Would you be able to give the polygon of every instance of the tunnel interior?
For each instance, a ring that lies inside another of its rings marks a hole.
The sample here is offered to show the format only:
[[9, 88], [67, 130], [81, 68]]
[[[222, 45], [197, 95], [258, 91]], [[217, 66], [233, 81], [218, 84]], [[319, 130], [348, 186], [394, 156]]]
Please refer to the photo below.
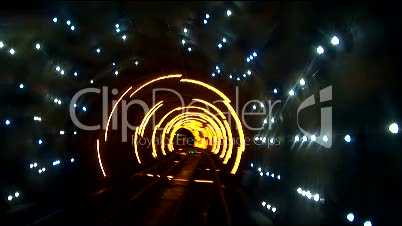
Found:
[[401, 54], [402, 44], [401, 4], [392, 4], [375, 1], [350, 3], [280, 2], [118, 2], [3, 3], [0, 12], [0, 225], [56, 225], [60, 224], [127, 225], [162, 224], [164, 220], [173, 224], [236, 225], [400, 225], [399, 212], [402, 207], [402, 160], [400, 131], [402, 102], [400, 91], [402, 80]]

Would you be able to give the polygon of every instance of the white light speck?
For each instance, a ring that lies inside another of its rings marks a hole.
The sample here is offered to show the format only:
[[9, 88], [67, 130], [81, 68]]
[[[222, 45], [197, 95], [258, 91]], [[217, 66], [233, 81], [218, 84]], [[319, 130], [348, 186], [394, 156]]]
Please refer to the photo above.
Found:
[[294, 96], [295, 94], [294, 90], [292, 88], [289, 92], [290, 97], [291, 96]]
[[231, 16], [232, 14], [231, 10], [227, 10], [226, 13], [227, 16]]
[[399, 127], [397, 123], [394, 123], [390, 124], [388, 128], [391, 133], [395, 134], [399, 132]]
[[311, 138], [312, 141], [316, 141], [316, 136], [314, 135], [312, 135]]
[[324, 48], [322, 46], [318, 46], [316, 50], [317, 53], [321, 55], [322, 54], [324, 53]]
[[66, 23], [67, 25], [71, 25], [71, 21], [69, 20], [67, 20]]
[[35, 46], [35, 47], [38, 51], [41, 47], [41, 46], [38, 42]]
[[10, 54], [13, 55], [15, 54], [15, 51], [12, 47], [9, 51]]
[[337, 36], [333, 36], [331, 40], [331, 44], [334, 45], [338, 45], [339, 43], [340, 42], [338, 37]]
[[58, 22], [58, 18], [56, 17], [54, 17], [53, 20], [54, 23], [57, 23]]

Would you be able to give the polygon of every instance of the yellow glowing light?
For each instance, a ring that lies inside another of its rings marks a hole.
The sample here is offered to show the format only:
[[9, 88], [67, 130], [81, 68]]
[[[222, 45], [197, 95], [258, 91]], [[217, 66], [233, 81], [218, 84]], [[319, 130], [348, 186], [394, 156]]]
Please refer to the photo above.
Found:
[[159, 102], [154, 106], [150, 110], [144, 118], [142, 122], [140, 128], [142, 129], [139, 132], [140, 135], [141, 133], [141, 136], [145, 136], [144, 135], [145, 128], [149, 120], [156, 111], [162, 106], [163, 106], [162, 102], [164, 101], [161, 101]]
[[134, 149], [135, 155], [137, 159], [138, 163], [142, 164], [138, 153], [138, 148], [137, 143], [138, 135], [142, 132], [141, 136], [145, 135], [144, 134], [145, 127], [147, 124], [149, 120], [156, 111], [157, 109], [163, 105], [162, 102], [164, 101], [160, 101], [160, 102], [153, 106], [144, 117], [134, 136]]
[[130, 98], [136, 93], [146, 86], [154, 82], [165, 79], [170, 78], [178, 78], [182, 76], [181, 74], [175, 74], [177, 75], [172, 75], [164, 76], [154, 79], [144, 84], [134, 91], [130, 96]]
[[[227, 107], [231, 113], [232, 116], [235, 120], [237, 128], [238, 134], [239, 134], [240, 144], [237, 150], [237, 154], [235, 162], [231, 172], [233, 174], [235, 174], [237, 170], [240, 163], [242, 153], [244, 152], [245, 148], [245, 140], [242, 125], [239, 118], [238, 117], [232, 106], [228, 103], [227, 102], [223, 102]], [[230, 142], [232, 142], [231, 140]]]
[[[181, 120], [184, 122], [184, 120], [191, 121], [189, 120], [194, 120], [194, 122], [193, 122], [196, 126], [190, 124], [189, 128], [188, 129], [193, 135], [196, 141], [193, 146], [205, 149], [206, 147], [204, 143], [199, 143], [202, 142], [198, 131], [203, 131], [203, 129], [199, 127], [203, 126], [202, 125], [199, 121], [206, 123], [206, 121], [199, 118], [194, 118], [197, 117], [204, 116], [203, 114], [199, 113], [186, 112], [180, 114], [175, 117], [170, 121], [167, 123], [162, 134], [162, 144], [161, 148], [164, 149], [164, 144], [165, 134], [169, 133], [171, 127], [175, 124], [174, 127], [178, 126], [178, 121]], [[173, 146], [172, 139], [173, 141], [173, 136], [179, 128], [177, 128], [171, 134], [169, 141], [168, 147], [170, 151], [173, 151]], [[180, 126], [180, 128], [188, 128], [185, 126]]]
[[[179, 114], [167, 122], [163, 130], [161, 144], [162, 154], [166, 155], [164, 150], [165, 142], [165, 135], [170, 135], [168, 147], [170, 151], [173, 151], [173, 139], [172, 138], [178, 129], [183, 128], [187, 129], [193, 134], [195, 141], [193, 146], [205, 149], [208, 145], [212, 146], [211, 153], [218, 154], [221, 147], [221, 143], [223, 140], [223, 146], [219, 158], [223, 159], [223, 163], [226, 165], [231, 158], [233, 150], [233, 134], [225, 116], [219, 108], [212, 104], [204, 100], [194, 98], [193, 100], [204, 104], [213, 109], [217, 112], [221, 119], [219, 119], [207, 109], [194, 106], [182, 107], [178, 107], [165, 114], [159, 122], [154, 128], [152, 134], [152, 157], [157, 158], [157, 149], [155, 143], [156, 133], [165, 121], [173, 112], [186, 109], [197, 109], [203, 112], [190, 112]], [[226, 95], [216, 88], [203, 82], [190, 79], [180, 79], [180, 82], [193, 84], [201, 86], [212, 91], [222, 98], [225, 105], [228, 109], [236, 124], [236, 129], [239, 136], [240, 143], [239, 144], [231, 173], [235, 175], [240, 163], [242, 154], [245, 150], [245, 141], [243, 129], [240, 119], [233, 108], [230, 104], [230, 100]], [[138, 162], [141, 163], [138, 152], [137, 142], [138, 136], [144, 136], [146, 127], [150, 119], [163, 104], [161, 100], [145, 115], [135, 133], [134, 140], [134, 150]], [[182, 78], [180, 73], [175, 75], [161, 76], [161, 77], [148, 81], [131, 93], [130, 98], [142, 89], [150, 84], [164, 79], [173, 78]], [[129, 87], [120, 97], [113, 107], [108, 119], [105, 131], [105, 142], [107, 141], [108, 135], [108, 130], [111, 118], [117, 106], [126, 95], [134, 87]], [[99, 139], [97, 141], [97, 150], [99, 165], [105, 178], [106, 176], [101, 159]]]
[[[228, 137], [227, 142], [229, 147], [228, 147], [227, 151], [227, 155], [231, 155], [233, 147], [233, 142], [232, 142], [233, 140], [231, 130], [229, 125], [227, 121], [226, 120], [222, 121], [224, 122], [225, 127], [228, 134]], [[218, 157], [222, 158], [225, 157], [226, 152], [222, 152], [220, 156]], [[228, 159], [225, 162], [225, 159], [223, 163], [226, 164]]]
[[202, 148], [202, 145], [198, 142], [202, 139], [200, 139], [198, 130], [200, 130], [200, 126], [202, 126], [202, 124], [195, 120], [188, 120], [188, 118], [184, 118], [182, 119], [177, 121], [175, 125], [173, 126], [174, 128], [170, 135], [169, 143], [168, 147], [171, 152], [173, 149], [173, 140], [177, 130], [181, 128], [184, 128], [190, 131], [194, 137], [195, 141], [193, 146]]
[[134, 149], [137, 160], [140, 165], [141, 163], [141, 162], [138, 152], [137, 141], [138, 137], [138, 133], [136, 132], [135, 131], [134, 138]]
[[118, 100], [113, 107], [111, 112], [108, 118], [107, 124], [106, 126], [105, 137], [105, 141], [107, 141], [107, 135], [110, 122], [112, 116], [114, 111], [115, 111], [115, 109], [119, 103], [122, 99], [127, 93], [128, 92], [133, 88], [131, 87], [129, 88], [128, 88]]
[[97, 151], [99, 164], [101, 168], [103, 176], [106, 177], [106, 173], [105, 173], [101, 159], [99, 143], [99, 139], [97, 139]]
[[192, 100], [197, 101], [207, 105], [212, 108], [219, 114], [222, 119], [226, 119], [225, 115], [215, 106], [212, 104], [206, 101], [199, 99], [194, 99]]
[[201, 183], [214, 183], [214, 181], [210, 180], [199, 180], [195, 179], [194, 182]]
[[238, 133], [239, 134], [240, 144], [237, 150], [237, 154], [235, 162], [233, 167], [231, 171], [232, 174], [235, 174], [237, 170], [240, 163], [242, 151], [243, 153], [245, 149], [245, 140], [242, 125], [236, 113], [230, 104], [230, 99], [220, 91], [213, 87], [203, 82], [195, 80], [187, 79], [182, 79], [179, 81], [183, 82], [187, 82], [199, 85], [207, 88], [213, 91], [219, 95], [224, 101], [223, 102], [229, 110], [230, 111], [232, 116], [235, 120]]
[[178, 178], [175, 178], [172, 180], [177, 181], [186, 182], [190, 180]]
[[193, 119], [201, 122], [206, 123], [206, 121], [202, 119], [196, 117], [198, 114], [191, 112], [184, 112], [186, 113], [182, 113], [173, 118], [172, 120], [167, 123], [165, 129], [166, 127], [166, 133], [169, 133], [170, 131], [171, 126], [178, 120], [184, 117], [187, 117], [189, 119]]
[[[210, 117], [204, 118], [206, 120], [213, 126], [213, 130], [216, 131], [214, 134], [213, 144], [212, 151], [215, 155], [216, 154], [219, 152], [220, 146], [220, 141], [221, 139], [226, 137], [226, 132], [224, 127], [220, 120], [213, 114], [206, 109], [201, 107], [191, 106], [187, 106], [189, 107], [182, 107], [176, 108], [176, 110], [189, 109], [196, 109], [201, 110], [208, 114], [210, 116], [215, 119], [215, 121], [211, 119]], [[172, 150], [172, 144], [170, 141], [169, 146], [169, 150]], [[218, 122], [219, 126], [214, 122]], [[172, 111], [167, 114], [170, 114], [174, 111]], [[195, 116], [198, 113], [194, 113]], [[224, 136], [222, 133], [222, 132], [225, 134]], [[219, 128], [220, 126], [220, 130]], [[218, 141], [219, 139], [219, 143]]]

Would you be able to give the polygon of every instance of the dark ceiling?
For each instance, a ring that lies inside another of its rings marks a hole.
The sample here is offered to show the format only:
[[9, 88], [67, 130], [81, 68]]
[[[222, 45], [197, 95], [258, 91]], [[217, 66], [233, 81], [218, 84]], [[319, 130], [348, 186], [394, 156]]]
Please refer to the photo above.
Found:
[[[186, 77], [202, 80], [220, 89], [231, 98], [235, 98], [236, 86], [240, 88], [240, 106], [253, 98], [266, 102], [271, 99], [288, 99], [288, 90], [297, 86], [301, 76], [306, 80], [307, 89], [296, 88], [298, 94], [284, 105], [283, 117], [292, 119], [282, 121], [275, 133], [276, 136], [291, 137], [299, 133], [291, 115], [305, 98], [325, 87], [333, 85], [333, 128], [336, 139], [332, 148], [324, 153], [317, 147], [303, 148], [296, 152], [287, 144], [274, 153], [251, 146], [242, 163], [243, 170], [251, 162], [273, 166], [288, 176], [290, 184], [310, 183], [321, 189], [340, 206], [355, 209], [363, 214], [385, 222], [393, 222], [398, 212], [388, 208], [393, 205], [401, 206], [401, 143], [399, 134], [390, 135], [386, 129], [391, 122], [400, 122], [402, 98], [400, 94], [401, 78], [401, 6], [377, 2], [357, 3], [330, 2], [323, 4], [305, 2], [132, 2], [72, 2], [5, 4], [0, 10], [0, 39], [5, 45], [0, 51], [0, 120], [0, 155], [1, 195], [5, 197], [10, 189], [28, 190], [35, 179], [27, 166], [34, 161], [50, 162], [57, 158], [69, 159], [78, 156], [88, 148], [95, 135], [79, 131], [77, 136], [72, 135], [75, 128], [68, 115], [68, 103], [72, 96], [81, 88], [108, 86], [119, 90], [162, 75], [179, 73]], [[79, 103], [79, 107], [86, 106], [89, 111], [80, 113], [82, 117], [91, 121], [102, 109], [96, 104], [100, 97], [95, 95], [86, 98]], [[254, 50], [259, 55], [250, 64], [245, 60]], [[334, 34], [340, 38], [339, 46], [332, 46], [330, 40]], [[347, 145], [343, 140], [344, 134], [351, 134], [353, 142]], [[325, 48], [325, 54], [319, 56], [315, 50], [319, 44]], [[54, 68], [58, 65], [66, 72], [62, 77]], [[40, 124], [31, 119], [35, 115], [40, 115], [43, 120]], [[227, 40], [222, 49], [217, 47], [224, 36]], [[46, 186], [53, 183], [50, 179], [35, 186]], [[65, 24], [68, 19], [75, 27], [74, 32]], [[254, 131], [246, 131], [250, 137], [262, 134]], [[207, 12], [210, 16], [207, 24], [202, 23]], [[252, 71], [252, 76], [241, 77], [248, 70]], [[264, 118], [250, 120], [259, 125]], [[53, 102], [54, 98], [62, 99], [62, 105]], [[66, 136], [60, 137], [58, 133], [64, 128]], [[229, 17], [225, 14], [228, 8], [234, 13]], [[272, 94], [274, 87], [279, 89], [279, 95]], [[39, 138], [44, 140], [44, 145], [36, 145]], [[14, 56], [9, 53], [10, 47], [15, 49]], [[41, 44], [40, 50], [35, 49], [36, 42]], [[116, 32], [115, 24], [119, 24], [120, 33]], [[59, 18], [57, 24], [52, 21], [53, 17]], [[11, 125], [5, 125], [6, 119], [11, 120]], [[216, 64], [222, 72], [216, 73]], [[201, 95], [194, 89], [194, 96]], [[316, 127], [314, 123], [305, 127]], [[25, 88], [18, 88], [22, 82]], [[303, 183], [300, 178], [307, 178]]]

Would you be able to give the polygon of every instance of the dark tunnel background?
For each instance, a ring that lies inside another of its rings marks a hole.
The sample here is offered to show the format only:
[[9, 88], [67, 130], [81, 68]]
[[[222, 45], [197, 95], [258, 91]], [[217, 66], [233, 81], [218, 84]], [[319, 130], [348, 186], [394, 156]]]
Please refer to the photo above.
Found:
[[[369, 219], [373, 225], [400, 225], [399, 212], [402, 208], [402, 161], [400, 133], [393, 134], [387, 129], [391, 123], [401, 123], [402, 98], [400, 92], [401, 80], [401, 3], [388, 4], [376, 1], [354, 3], [332, 2], [325, 3], [301, 2], [128, 2], [117, 2], [75, 2], [4, 4], [0, 10], [0, 41], [5, 44], [0, 50], [0, 120], [0, 210], [4, 213], [36, 203], [62, 203], [70, 199], [80, 198], [111, 181], [102, 179], [96, 156], [96, 140], [103, 131], [86, 131], [78, 129], [71, 120], [69, 114], [69, 103], [74, 94], [83, 88], [108, 86], [109, 110], [113, 98], [112, 89], [124, 90], [129, 86], [137, 86], [150, 79], [169, 74], [181, 74], [185, 77], [203, 81], [219, 89], [234, 101], [238, 97], [239, 112], [249, 100], [260, 100], [267, 107], [268, 101], [283, 100], [273, 110], [275, 121], [271, 129], [246, 130], [245, 135], [253, 141], [257, 137], [275, 138], [274, 145], [248, 145], [243, 156], [238, 173], [231, 178], [256, 198], [255, 207], [261, 206], [261, 201], [268, 200], [278, 206], [277, 222], [284, 224], [347, 224], [346, 214], [353, 211], [357, 226]], [[331, 106], [333, 110], [333, 144], [329, 150], [314, 143], [302, 144], [293, 141], [296, 135], [302, 136], [297, 124], [296, 112], [300, 104], [313, 93], [317, 104], [319, 90], [332, 85], [332, 101], [306, 109], [300, 117], [301, 125], [306, 131], [319, 133], [320, 121], [320, 107]], [[77, 115], [82, 122], [93, 125], [102, 122], [102, 96], [98, 94], [87, 94], [78, 100]], [[119, 172], [120, 180], [144, 166], [133, 165], [130, 143], [108, 146], [122, 154], [109, 153], [108, 160]], [[323, 204], [302, 197], [295, 191], [299, 187], [319, 193], [325, 200]], [[207, 95], [199, 90], [187, 89], [172, 83], [174, 88], [183, 92], [188, 99]], [[266, 116], [245, 117], [244, 123], [257, 127], [262, 125]], [[132, 122], [140, 122], [144, 114], [134, 107], [128, 111]], [[281, 175], [280, 181], [259, 175], [258, 167]], [[40, 174], [29, 165], [36, 162], [47, 171]], [[18, 190], [21, 197], [10, 202], [7, 197]], [[245, 58], [255, 51], [259, 55], [248, 64]], [[329, 40], [336, 34], [341, 43], [335, 47]], [[246, 109], [259, 112], [262, 108], [255, 102], [256, 110], [249, 104]], [[151, 104], [151, 95], [144, 94], [140, 98]], [[317, 54], [316, 49], [320, 44], [325, 50], [324, 55]], [[59, 65], [65, 72], [64, 76], [54, 69]], [[211, 16], [206, 24], [202, 23], [207, 12]], [[42, 122], [34, 121], [33, 116], [41, 116]], [[120, 140], [117, 130], [111, 139]], [[59, 159], [62, 163], [56, 167], [51, 164]], [[345, 142], [344, 137], [349, 134], [352, 142]], [[70, 20], [75, 29], [66, 25], [66, 20]], [[291, 88], [295, 91], [294, 97], [287, 94]], [[233, 13], [229, 18], [225, 12], [228, 8]], [[248, 69], [252, 72], [250, 76], [242, 76]], [[299, 85], [300, 78], [304, 78], [306, 85]], [[36, 42], [41, 44], [40, 51], [35, 48]], [[115, 24], [122, 30], [117, 34]], [[52, 21], [54, 16], [58, 18], [57, 24]], [[218, 43], [224, 44], [223, 48], [217, 48]], [[16, 54], [9, 54], [12, 47]], [[61, 103], [53, 102], [56, 97]]]

